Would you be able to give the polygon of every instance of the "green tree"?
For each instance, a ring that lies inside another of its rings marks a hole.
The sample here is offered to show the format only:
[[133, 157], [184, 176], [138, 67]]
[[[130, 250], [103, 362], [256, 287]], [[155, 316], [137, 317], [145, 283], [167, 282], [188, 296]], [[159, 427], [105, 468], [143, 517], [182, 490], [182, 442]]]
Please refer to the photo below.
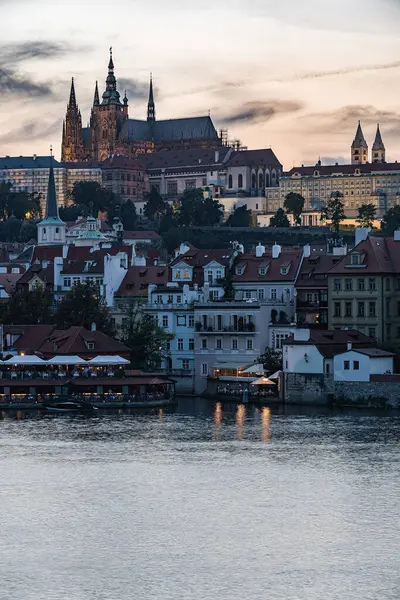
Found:
[[98, 286], [92, 283], [78, 283], [65, 296], [58, 306], [58, 308], [54, 315], [55, 323], [62, 329], [66, 329], [72, 326], [82, 326], [89, 330], [94, 322], [97, 329], [108, 335], [114, 335], [114, 330], [109, 311], [103, 300], [100, 296]]
[[265, 351], [262, 355], [259, 360], [263, 365], [268, 374], [272, 374], [277, 371], [282, 369], [282, 352], [278, 350], [275, 350], [269, 347], [266, 347]]
[[59, 209], [59, 215], [62, 221], [69, 222], [77, 221], [78, 217], [82, 216], [83, 215], [82, 208], [74, 204], [73, 205], [61, 207]]
[[396, 230], [400, 228], [400, 205], [396, 205], [396, 206], [388, 210], [388, 212], [384, 216], [381, 222], [381, 228], [384, 234], [392, 236]]
[[137, 224], [138, 218], [135, 205], [131, 200], [127, 200], [126, 202], [122, 204], [120, 213], [120, 217], [125, 231], [130, 231], [134, 230]]
[[47, 288], [43, 288], [38, 286], [30, 291], [26, 288], [16, 290], [7, 303], [2, 306], [1, 316], [0, 317], [3, 324], [52, 324], [53, 316], [51, 308], [54, 301], [52, 291]]
[[19, 238], [19, 242], [26, 243], [32, 240], [37, 240], [37, 228], [36, 224], [28, 221], [24, 221], [20, 230]]
[[41, 194], [34, 192], [30, 193], [25, 191], [19, 192], [12, 191], [12, 184], [8, 182], [0, 182], [0, 220], [4, 220], [13, 216], [19, 219], [32, 218], [37, 218], [41, 216]]
[[274, 216], [270, 218], [270, 227], [280, 228], [285, 227], [290, 227], [290, 223], [288, 218], [283, 209], [279, 208], [276, 212]]
[[248, 209], [246, 204], [239, 207], [235, 208], [234, 212], [229, 216], [225, 224], [226, 226], [231, 227], [252, 227], [252, 210]]
[[331, 229], [337, 233], [339, 232], [340, 227], [340, 223], [345, 219], [344, 204], [342, 200], [344, 195], [338, 191], [332, 193], [324, 208], [321, 209], [321, 220], [331, 220]]
[[210, 197], [204, 198], [203, 189], [199, 188], [198, 189], [186, 190], [180, 201], [178, 209], [178, 221], [180, 225], [187, 226], [211, 226], [219, 224], [223, 217], [223, 208], [218, 201]]
[[[94, 211], [93, 217], [97, 215], [98, 211], [104, 211], [118, 203], [117, 199], [114, 193], [106, 188], [101, 186], [98, 182], [90, 181], [81, 181], [75, 183], [73, 188], [69, 195], [70, 198], [75, 206], [80, 207], [84, 216], [88, 216], [89, 212]], [[112, 218], [114, 214], [109, 217]]]
[[377, 209], [375, 205], [371, 204], [363, 204], [358, 208], [358, 212], [357, 223], [362, 227], [371, 228], [373, 227], [373, 223], [376, 217], [376, 211]]
[[168, 205], [161, 196], [156, 188], [152, 186], [150, 193], [146, 195], [146, 203], [144, 209], [144, 213], [147, 218], [152, 221], [155, 220], [160, 220], [166, 213]]
[[160, 327], [155, 319], [148, 315], [143, 315], [140, 308], [140, 304], [137, 303], [127, 309], [127, 315], [122, 330], [122, 340], [131, 350], [131, 362], [133, 367], [149, 370], [154, 370], [160, 368], [162, 360], [169, 355], [169, 342], [175, 337]]
[[304, 209], [305, 199], [299, 194], [295, 192], [290, 192], [285, 196], [284, 207], [288, 214], [293, 214], [294, 220], [297, 225], [301, 225], [301, 215]]
[[0, 184], [0, 220], [3, 220], [8, 217], [8, 213], [10, 202], [12, 185], [11, 183], [2, 181]]

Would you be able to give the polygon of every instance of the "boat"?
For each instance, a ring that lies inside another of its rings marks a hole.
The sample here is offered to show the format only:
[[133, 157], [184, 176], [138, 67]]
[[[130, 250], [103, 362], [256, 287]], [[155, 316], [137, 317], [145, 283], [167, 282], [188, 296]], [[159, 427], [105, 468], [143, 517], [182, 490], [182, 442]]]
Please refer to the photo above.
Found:
[[45, 410], [49, 412], [66, 413], [66, 412], [83, 413], [94, 413], [97, 409], [89, 402], [81, 400], [60, 400], [54, 399], [52, 400], [44, 400], [42, 405]]

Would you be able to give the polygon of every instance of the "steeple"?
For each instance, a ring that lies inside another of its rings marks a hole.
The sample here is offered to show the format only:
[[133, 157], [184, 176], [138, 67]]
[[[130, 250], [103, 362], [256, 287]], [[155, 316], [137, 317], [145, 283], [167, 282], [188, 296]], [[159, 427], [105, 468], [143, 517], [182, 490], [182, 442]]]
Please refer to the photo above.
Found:
[[385, 163], [385, 147], [383, 143], [382, 136], [381, 136], [379, 124], [378, 124], [374, 143], [372, 149], [372, 163]]
[[93, 102], [93, 106], [99, 106], [100, 102], [99, 99], [98, 82], [96, 79], [95, 87], [94, 98]]
[[74, 80], [74, 78], [72, 78], [68, 105], [67, 106], [66, 117], [63, 126], [62, 139], [61, 160], [64, 162], [75, 162], [84, 160], [85, 154], [83, 140], [82, 121], [81, 116], [76, 99]]
[[68, 110], [76, 109], [77, 107], [75, 91], [74, 83], [74, 79], [72, 76], [69, 101], [67, 109]]
[[117, 84], [116, 79], [114, 73], [114, 66], [112, 54], [112, 46], [110, 49], [110, 57], [108, 67], [108, 75], [106, 81], [106, 89], [102, 97], [103, 98], [102, 105], [107, 105], [114, 104], [121, 105], [120, 96], [119, 92], [117, 90]]
[[152, 74], [150, 74], [150, 80], [149, 97], [147, 115], [147, 121], [149, 122], [153, 122], [156, 120], [155, 113], [154, 93], [153, 92], [153, 83]]
[[47, 196], [46, 205], [46, 213], [45, 218], [47, 219], [54, 218], [59, 219], [56, 191], [54, 172], [53, 163], [53, 158], [52, 149], [51, 147], [50, 166], [49, 175]]
[[51, 147], [49, 174], [47, 195], [46, 202], [46, 211], [45, 218], [37, 224], [38, 232], [38, 245], [61, 245], [65, 244], [66, 234], [66, 225], [59, 217], [55, 179], [53, 155]]
[[368, 161], [368, 146], [363, 133], [361, 126], [361, 122], [359, 121], [355, 137], [352, 144], [351, 148], [351, 152], [352, 164], [366, 164]]

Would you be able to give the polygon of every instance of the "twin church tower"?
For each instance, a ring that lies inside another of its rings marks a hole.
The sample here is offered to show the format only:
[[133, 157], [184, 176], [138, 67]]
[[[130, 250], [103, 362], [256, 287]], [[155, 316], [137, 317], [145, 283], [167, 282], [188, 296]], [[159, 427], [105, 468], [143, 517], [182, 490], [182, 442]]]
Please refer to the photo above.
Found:
[[[351, 163], [355, 165], [360, 164], [365, 164], [369, 162], [368, 157], [368, 145], [364, 137], [360, 121], [359, 121], [356, 135], [351, 148]], [[386, 152], [380, 131], [379, 125], [378, 124], [374, 143], [372, 147], [371, 163], [386, 163]]]
[[82, 127], [82, 119], [76, 98], [74, 80], [72, 79], [69, 101], [67, 107], [66, 117], [63, 123], [61, 160], [65, 162], [102, 161], [111, 155], [117, 153], [130, 157], [143, 153], [172, 148], [213, 147], [219, 144], [219, 138], [210, 116], [205, 116], [157, 121], [152, 77], [150, 77], [149, 94], [147, 108], [147, 120], [130, 119], [128, 113], [128, 100], [126, 92], [122, 101], [117, 86], [111, 47], [105, 90], [100, 101], [97, 81], [96, 81], [93, 103], [88, 127]]

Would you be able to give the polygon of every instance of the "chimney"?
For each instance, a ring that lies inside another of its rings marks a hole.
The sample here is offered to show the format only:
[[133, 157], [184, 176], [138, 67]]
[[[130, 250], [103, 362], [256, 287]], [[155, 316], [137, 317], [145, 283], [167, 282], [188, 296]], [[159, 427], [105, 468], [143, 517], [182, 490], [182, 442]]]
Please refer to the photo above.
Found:
[[310, 339], [310, 329], [303, 328], [299, 328], [294, 331], [294, 341], [299, 342], [308, 342]]
[[399, 229], [394, 232], [394, 241], [400, 241], [400, 231]]
[[62, 252], [62, 258], [65, 259], [67, 258], [68, 252], [68, 245], [63, 245]]
[[272, 248], [272, 258], [275, 259], [279, 258], [281, 251], [281, 246], [275, 243], [274, 244]]
[[145, 256], [141, 255], [136, 255], [134, 258], [134, 265], [137, 266], [142, 267], [146, 267], [146, 260]]
[[265, 246], [261, 245], [261, 243], [259, 243], [256, 248], [256, 257], [261, 257], [265, 254], [265, 250], [266, 250]]
[[218, 150], [216, 150], [215, 153], [215, 163], [218, 163], [219, 161], [219, 159], [220, 155]]
[[309, 258], [311, 255], [311, 246], [308, 244], [306, 244], [303, 248], [303, 257], [305, 258]]
[[91, 331], [94, 331], [92, 332], [96, 331], [97, 327], [95, 322], [94, 321], [91, 325]]
[[347, 350], [350, 351], [351, 351], [353, 346], [351, 342], [348, 342], [347, 345]]
[[365, 241], [368, 237], [368, 235], [371, 230], [370, 228], [357, 227], [355, 230], [355, 245], [357, 246], [360, 242]]

